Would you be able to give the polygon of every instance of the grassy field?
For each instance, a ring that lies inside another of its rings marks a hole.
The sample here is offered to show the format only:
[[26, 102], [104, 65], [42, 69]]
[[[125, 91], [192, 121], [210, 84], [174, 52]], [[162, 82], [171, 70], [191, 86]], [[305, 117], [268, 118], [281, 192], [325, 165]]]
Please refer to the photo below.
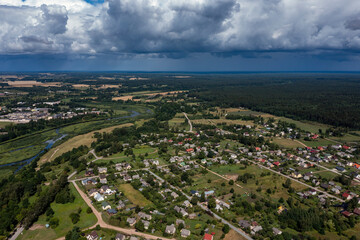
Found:
[[323, 146], [333, 145], [334, 143], [334, 142], [324, 139], [319, 138], [318, 140], [314, 141], [305, 141], [301, 139], [298, 141], [300, 141], [306, 145], [310, 147], [314, 147]]
[[[265, 176], [261, 176], [262, 173], [267, 173], [271, 172], [265, 169], [260, 169], [259, 167], [252, 165], [249, 166], [245, 169], [241, 169], [239, 165], [222, 165], [220, 166], [216, 166], [209, 168], [213, 171], [225, 176], [229, 178], [232, 177], [237, 177], [237, 175], [242, 175], [245, 173], [250, 173], [255, 175], [255, 178], [250, 180], [245, 184], [241, 182], [236, 182], [240, 185], [244, 187], [244, 191], [248, 192], [252, 192], [257, 194], [266, 195], [266, 191], [269, 187], [272, 190], [276, 192], [270, 195], [272, 199], [287, 198], [289, 195], [286, 189], [282, 188], [282, 184], [286, 182], [286, 178], [276, 174], [271, 173], [270, 175]], [[296, 191], [300, 191], [306, 188], [305, 186], [298, 183], [292, 181], [292, 186]], [[256, 189], [261, 187], [262, 191], [260, 193], [256, 192]]]
[[71, 150], [82, 145], [90, 146], [91, 144], [94, 140], [93, 136], [95, 132], [101, 132], [99, 133], [108, 132], [106, 133], [111, 132], [111, 131], [116, 128], [127, 127], [134, 125], [131, 123], [125, 123], [127, 124], [123, 124], [110, 127], [95, 131], [90, 132], [86, 134], [80, 135], [72, 138], [58, 146], [54, 148], [53, 148], [48, 152], [40, 159], [39, 164], [52, 160], [66, 152]]
[[290, 139], [278, 138], [274, 138], [273, 140], [273, 144], [274, 143], [280, 146], [280, 147], [291, 148], [303, 147], [303, 145], [297, 142]]
[[153, 203], [146, 199], [141, 193], [133, 188], [131, 184], [119, 184], [118, 187], [119, 191], [123, 192], [124, 194], [133, 204], [138, 205], [141, 207], [152, 206], [153, 204]]
[[[52, 203], [51, 207], [54, 211], [54, 217], [60, 218], [59, 225], [56, 229], [46, 228], [43, 226], [47, 223], [45, 215], [40, 216], [39, 220], [35, 223], [33, 227], [23, 233], [18, 239], [22, 240], [33, 239], [45, 239], [49, 240], [52, 239], [56, 239], [63, 236], [76, 225], [81, 228], [87, 228], [92, 226], [98, 221], [93, 213], [90, 214], [86, 213], [87, 205], [83, 200], [72, 184], [71, 183], [70, 188], [72, 193], [75, 197], [75, 201], [72, 203], [62, 204]], [[80, 215], [80, 221], [74, 225], [69, 217], [70, 213], [77, 212], [79, 208], [83, 209]]]
[[0, 164], [20, 161], [34, 156], [42, 149], [48, 144], [44, 142], [46, 141], [55, 138], [56, 138], [57, 134], [54, 130], [42, 133], [33, 135], [20, 139], [2, 144], [0, 146]]

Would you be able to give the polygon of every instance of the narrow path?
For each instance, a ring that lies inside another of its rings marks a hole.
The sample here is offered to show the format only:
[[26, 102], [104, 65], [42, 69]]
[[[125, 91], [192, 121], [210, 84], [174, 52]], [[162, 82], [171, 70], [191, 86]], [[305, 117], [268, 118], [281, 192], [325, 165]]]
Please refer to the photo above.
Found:
[[[201, 165], [198, 165], [201, 167], [205, 169], [209, 172], [215, 175], [228, 181], [232, 180], [228, 178], [213, 171]], [[236, 183], [235, 184], [236, 186], [240, 188], [242, 188], [244, 187]]]
[[[138, 232], [134, 229], [129, 229], [118, 227], [105, 223], [100, 212], [91, 204], [91, 200], [89, 198], [78, 186], [75, 182], [76, 181], [71, 181], [75, 187], [78, 192], [86, 203], [92, 210], [98, 221], [95, 225], [100, 225], [101, 228], [105, 228], [110, 229], [121, 232], [128, 235], [135, 235], [143, 237], [147, 239], [155, 239], [153, 240], [160, 239], [170, 239], [168, 238], [160, 237], [147, 234], [146, 233]], [[176, 239], [172, 239], [170, 240], [174, 240]]]
[[18, 236], [23, 232], [24, 228], [25, 227], [21, 226], [17, 228], [15, 233], [14, 234], [9, 240], [13, 240], [17, 239]]
[[300, 144], [305, 147], [309, 147], [307, 145], [302, 142], [298, 140], [294, 139], [294, 141]]
[[183, 112], [184, 115], [188, 121], [190, 128], [189, 132], [192, 132], [192, 127], [193, 129], [192, 124], [190, 120], [185, 112]]
[[94, 149], [93, 149], [90, 151], [88, 152], [91, 153], [95, 158], [95, 159], [89, 162], [88, 161], [88, 165], [91, 163], [96, 161], [100, 159], [103, 159], [103, 157], [98, 157], [96, 154]]

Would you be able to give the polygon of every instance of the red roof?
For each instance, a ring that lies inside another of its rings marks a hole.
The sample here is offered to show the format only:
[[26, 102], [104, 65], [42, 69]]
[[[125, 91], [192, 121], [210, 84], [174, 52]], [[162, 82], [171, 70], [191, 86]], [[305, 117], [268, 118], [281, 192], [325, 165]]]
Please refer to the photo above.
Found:
[[353, 212], [358, 215], [360, 215], [360, 208], [355, 208]]
[[279, 166], [280, 164], [280, 162], [276, 161], [278, 162], [274, 162], [274, 165]]
[[213, 235], [206, 233], [205, 232], [205, 236], [204, 234], [203, 240], [213, 240]]
[[193, 152], [195, 150], [192, 148], [190, 148], [185, 150], [188, 152]]
[[360, 164], [354, 163], [354, 165], [353, 163], [354, 167], [358, 169], [359, 167], [360, 169]]
[[343, 148], [347, 150], [348, 149], [351, 147], [344, 145], [343, 144]]
[[344, 212], [340, 212], [345, 216], [348, 217], [352, 215], [351, 213], [347, 211], [342, 211]]
[[343, 198], [348, 198], [350, 194], [348, 192], [344, 192], [342, 195]]

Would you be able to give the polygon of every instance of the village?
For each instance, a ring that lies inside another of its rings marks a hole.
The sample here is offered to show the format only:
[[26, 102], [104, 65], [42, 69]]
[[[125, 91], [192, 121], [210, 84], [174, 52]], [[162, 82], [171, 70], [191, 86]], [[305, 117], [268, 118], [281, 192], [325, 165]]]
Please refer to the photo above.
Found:
[[[187, 238], [191, 236], [204, 239], [218, 239], [216, 232], [220, 230], [216, 224], [209, 224], [200, 231], [191, 221], [202, 220], [204, 216], [212, 218], [215, 214], [241, 232], [257, 239], [270, 229], [272, 236], [282, 235], [281, 223], [275, 221], [272, 225], [262, 226], [264, 218], [256, 214], [242, 210], [239, 217], [241, 202], [250, 200], [257, 210], [264, 209], [268, 203], [274, 215], [280, 215], [287, 210], [290, 201], [306, 206], [315, 205], [336, 212], [346, 218], [359, 215], [359, 190], [356, 185], [360, 179], [358, 171], [359, 165], [355, 162], [353, 153], [357, 148], [344, 145], [336, 144], [318, 147], [305, 147], [293, 149], [272, 149], [265, 142], [258, 147], [239, 146], [233, 139], [234, 131], [244, 131], [243, 135], [249, 137], [278, 132], [277, 128], [269, 128], [265, 131], [258, 132], [249, 126], [238, 128], [225, 130], [217, 128], [210, 130], [223, 139], [219, 142], [209, 137], [209, 130], [176, 134], [171, 138], [161, 138], [159, 134], [153, 136], [143, 135], [137, 146], [133, 146], [133, 151], [139, 148], [165, 148], [178, 154], [166, 158], [147, 158], [143, 156], [137, 157], [130, 161], [103, 164], [106, 158], [100, 160], [102, 165], [97, 167], [95, 160], [92, 164], [97, 169], [89, 168], [75, 180], [92, 200], [92, 204], [110, 219], [121, 218], [120, 223], [125, 227], [135, 228], [140, 231], [147, 232], [161, 236]], [[130, 199], [128, 190], [123, 191], [124, 185], [133, 187], [131, 192], [137, 191], [152, 203], [152, 207], [135, 205]], [[356, 201], [351, 209], [342, 203]], [[129, 143], [123, 143], [125, 150], [130, 148]], [[265, 206], [258, 202], [259, 197], [265, 201]], [[279, 183], [271, 186], [271, 181], [276, 181]], [[161, 220], [166, 213], [166, 222]], [[159, 140], [147, 141], [151, 137]]]

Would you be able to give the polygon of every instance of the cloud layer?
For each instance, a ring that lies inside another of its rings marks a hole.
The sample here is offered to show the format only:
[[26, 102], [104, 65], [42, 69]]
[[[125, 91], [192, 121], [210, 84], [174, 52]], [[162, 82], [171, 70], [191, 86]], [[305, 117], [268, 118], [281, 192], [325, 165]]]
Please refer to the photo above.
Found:
[[291, 52], [295, 51], [312, 52], [345, 51], [356, 52], [360, 51], [360, 1], [354, 0], [235, 0], [114, 0], [86, 2], [82, 0], [66, 0], [62, 1], [48, 0], [2, 0], [0, 7], [0, 55], [19, 54], [71, 54], [96, 56], [105, 54], [125, 56], [131, 56], [144, 54], [154, 56], [182, 57], [194, 53], [211, 53], [217, 56], [228, 56], [233, 54], [251, 52]]

